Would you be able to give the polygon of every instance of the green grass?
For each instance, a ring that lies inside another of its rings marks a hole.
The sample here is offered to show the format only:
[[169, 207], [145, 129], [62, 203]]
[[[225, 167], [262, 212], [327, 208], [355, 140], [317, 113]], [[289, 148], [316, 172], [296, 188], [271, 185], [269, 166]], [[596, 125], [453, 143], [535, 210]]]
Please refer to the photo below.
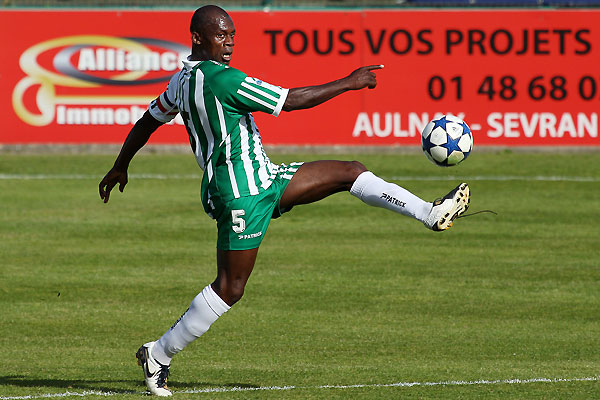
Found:
[[[600, 206], [600, 154], [533, 154], [480, 152], [456, 168], [442, 169], [429, 164], [422, 155], [273, 156], [275, 162], [329, 158], [362, 160], [372, 171], [430, 200], [446, 192], [464, 178], [472, 189], [471, 210], [492, 209], [499, 215], [484, 214], [458, 220], [454, 229], [441, 233], [429, 232], [418, 222], [366, 205], [344, 192], [316, 204], [301, 206], [272, 223], [244, 298], [202, 337], [174, 359], [169, 383], [179, 399], [307, 399], [460, 398], [585, 399], [600, 398]], [[123, 195], [115, 191], [106, 205], [99, 200], [97, 184], [113, 161], [114, 156], [86, 155], [1, 155], [0, 174], [17, 174], [13, 179], [0, 179], [0, 352], [3, 366], [0, 375], [0, 398], [87, 391], [113, 392], [112, 398], [138, 398], [145, 389], [133, 354], [141, 343], [158, 338], [188, 306], [191, 300], [215, 275], [215, 223], [203, 213], [199, 198], [200, 179], [181, 175], [201, 174], [191, 155], [139, 155], [132, 165], [130, 182]], [[393, 383], [529, 379], [566, 379], [570, 381], [393, 387], [375, 386]], [[196, 389], [296, 386], [288, 390], [233, 391], [217, 393], [176, 393]], [[164, 180], [134, 177], [145, 172], [178, 177]], [[367, 385], [353, 388], [320, 388], [324, 385]], [[49, 179], [21, 179], [43, 173]], [[83, 398], [106, 398], [101, 393]], [[579, 382], [573, 378], [596, 378]]]

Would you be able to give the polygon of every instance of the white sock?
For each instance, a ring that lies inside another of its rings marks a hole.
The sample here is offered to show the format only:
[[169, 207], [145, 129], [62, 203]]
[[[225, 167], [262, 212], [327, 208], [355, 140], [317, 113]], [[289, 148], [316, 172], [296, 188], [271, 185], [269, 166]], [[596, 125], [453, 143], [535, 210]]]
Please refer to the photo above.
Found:
[[432, 208], [432, 203], [423, 200], [398, 185], [384, 181], [369, 171], [365, 171], [358, 176], [351, 189], [350, 193], [367, 204], [373, 206], [385, 208], [416, 219], [423, 222], [430, 212]]
[[172, 357], [197, 338], [204, 334], [217, 319], [230, 308], [214, 291], [209, 284], [194, 299], [188, 309], [170, 329], [157, 341], [152, 349], [152, 356], [160, 363], [164, 365], [169, 365]]

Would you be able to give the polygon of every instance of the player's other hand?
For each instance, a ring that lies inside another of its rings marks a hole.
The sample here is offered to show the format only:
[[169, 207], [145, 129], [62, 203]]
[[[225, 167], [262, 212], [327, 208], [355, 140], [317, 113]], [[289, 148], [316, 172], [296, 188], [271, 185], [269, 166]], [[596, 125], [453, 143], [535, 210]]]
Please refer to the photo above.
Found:
[[100, 197], [106, 204], [109, 200], [110, 192], [118, 182], [119, 186], [119, 191], [122, 193], [128, 181], [127, 171], [121, 171], [117, 170], [113, 167], [105, 176], [102, 180], [99, 185], [99, 191]]
[[358, 90], [367, 87], [371, 89], [375, 88], [377, 84], [376, 75], [373, 71], [376, 70], [381, 69], [385, 66], [381, 65], [370, 65], [361, 67], [352, 72], [347, 78], [349, 82], [351, 90]]

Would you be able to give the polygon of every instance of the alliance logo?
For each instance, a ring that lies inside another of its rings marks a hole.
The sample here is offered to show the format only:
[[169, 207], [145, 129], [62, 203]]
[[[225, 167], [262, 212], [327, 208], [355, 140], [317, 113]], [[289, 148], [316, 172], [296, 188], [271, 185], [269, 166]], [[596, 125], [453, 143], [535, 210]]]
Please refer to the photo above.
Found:
[[[19, 62], [21, 69], [27, 74], [14, 88], [12, 99], [14, 110], [21, 120], [32, 126], [44, 126], [55, 122], [60, 125], [124, 125], [134, 123], [145, 111], [149, 103], [159, 94], [161, 89], [154, 89], [149, 93], [140, 93], [144, 86], [168, 81], [190, 52], [189, 47], [178, 43], [153, 38], [133, 37], [119, 37], [92, 35], [79, 35], [53, 39], [34, 45], [22, 53]], [[176, 123], [183, 123], [178, 116]]]

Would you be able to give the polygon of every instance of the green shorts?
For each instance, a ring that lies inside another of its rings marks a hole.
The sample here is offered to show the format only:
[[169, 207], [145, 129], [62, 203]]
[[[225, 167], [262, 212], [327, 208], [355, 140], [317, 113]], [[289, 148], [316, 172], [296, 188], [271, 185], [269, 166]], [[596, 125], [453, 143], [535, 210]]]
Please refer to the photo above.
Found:
[[224, 204], [224, 209], [217, 212], [217, 223], [218, 233], [217, 248], [223, 250], [244, 250], [258, 248], [264, 237], [271, 219], [280, 217], [284, 213], [291, 209], [281, 209], [279, 205], [281, 197], [294, 174], [301, 163], [293, 163], [291, 167], [282, 164], [277, 175], [268, 189], [254, 196], [246, 196], [234, 199]]

